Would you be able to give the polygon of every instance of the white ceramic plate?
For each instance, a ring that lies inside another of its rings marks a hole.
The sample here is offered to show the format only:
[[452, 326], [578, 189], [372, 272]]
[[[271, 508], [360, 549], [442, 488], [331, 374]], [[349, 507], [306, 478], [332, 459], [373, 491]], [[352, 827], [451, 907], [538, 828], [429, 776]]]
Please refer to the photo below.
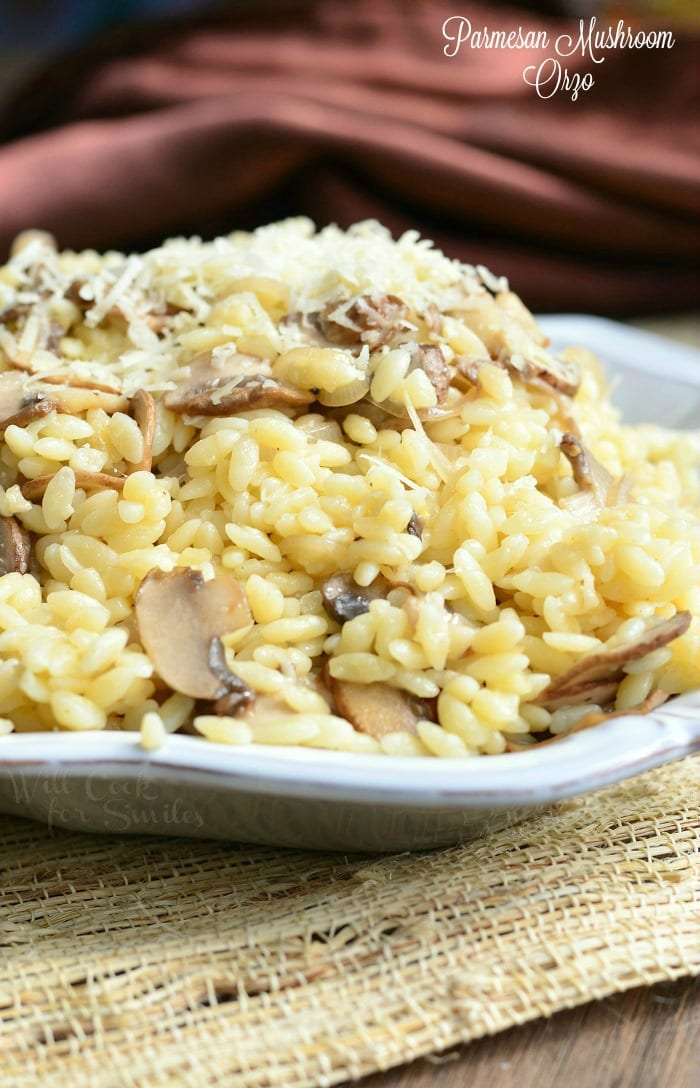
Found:
[[[145, 753], [135, 735], [116, 733], [28, 734], [0, 738], [0, 811], [33, 817], [50, 825], [95, 831], [186, 835], [289, 846], [362, 851], [417, 849], [453, 843], [511, 823], [555, 801], [597, 789], [700, 749], [700, 693], [699, 689], [647, 715], [620, 718], [533, 751], [467, 760], [394, 759], [302, 749], [233, 748], [186, 736], [173, 736], [159, 752]], [[559, 316], [541, 320], [556, 348], [575, 342], [591, 348], [608, 362], [611, 375], [624, 377], [616, 398], [627, 418], [635, 422], [650, 420], [673, 426], [700, 426], [700, 352], [596, 318]]]

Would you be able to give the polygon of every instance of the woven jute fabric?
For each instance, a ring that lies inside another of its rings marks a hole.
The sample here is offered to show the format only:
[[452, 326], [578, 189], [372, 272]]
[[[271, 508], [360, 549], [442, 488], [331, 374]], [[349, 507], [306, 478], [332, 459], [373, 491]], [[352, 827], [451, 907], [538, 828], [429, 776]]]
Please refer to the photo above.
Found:
[[170, 839], [114, 838], [53, 831], [22, 820], [3, 818], [1, 842], [0, 981], [0, 1075], [3, 1085], [58, 1088], [232, 1085], [259, 1088], [331, 1085], [634, 986], [692, 974], [700, 971], [698, 761], [686, 760], [585, 798], [573, 801], [487, 839], [439, 852], [368, 858]]

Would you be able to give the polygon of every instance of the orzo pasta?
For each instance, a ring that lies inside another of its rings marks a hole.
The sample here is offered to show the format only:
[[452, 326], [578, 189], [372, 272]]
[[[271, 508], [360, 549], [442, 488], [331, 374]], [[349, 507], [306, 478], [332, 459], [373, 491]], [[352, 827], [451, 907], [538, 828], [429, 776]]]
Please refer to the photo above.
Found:
[[393, 755], [464, 756], [515, 749], [597, 722], [609, 713], [645, 709], [700, 684], [700, 434], [622, 425], [608, 400], [599, 363], [580, 349], [555, 358], [531, 315], [503, 280], [446, 258], [412, 232], [395, 242], [379, 224], [363, 223], [346, 232], [297, 219], [215, 240], [174, 239], [144, 255], [58, 252], [50, 237], [34, 231], [19, 237], [0, 281], [0, 731], [138, 729], [147, 749], [182, 730], [225, 744], [297, 745]]

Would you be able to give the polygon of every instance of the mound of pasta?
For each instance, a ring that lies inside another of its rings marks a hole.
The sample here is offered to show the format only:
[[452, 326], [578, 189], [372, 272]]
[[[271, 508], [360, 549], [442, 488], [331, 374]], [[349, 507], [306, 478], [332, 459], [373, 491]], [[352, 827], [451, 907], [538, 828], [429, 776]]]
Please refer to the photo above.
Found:
[[173, 239], [142, 255], [59, 252], [50, 236], [30, 231], [18, 238], [0, 281], [0, 731], [139, 729], [144, 747], [157, 747], [178, 731], [229, 744], [276, 744], [402, 755], [457, 757], [521, 749], [631, 710], [646, 710], [700, 684], [700, 434], [622, 425], [608, 398], [601, 365], [581, 349], [556, 356], [521, 300], [485, 269], [450, 260], [412, 232], [396, 241], [376, 222], [317, 231], [309, 220], [295, 219], [213, 240]]

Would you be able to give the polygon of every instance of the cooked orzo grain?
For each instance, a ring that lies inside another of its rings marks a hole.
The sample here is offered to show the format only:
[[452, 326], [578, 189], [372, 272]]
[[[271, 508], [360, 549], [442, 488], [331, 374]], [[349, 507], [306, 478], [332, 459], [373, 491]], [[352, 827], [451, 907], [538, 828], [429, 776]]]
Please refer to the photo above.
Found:
[[555, 359], [531, 315], [502, 280], [446, 258], [411, 232], [395, 242], [378, 224], [361, 223], [346, 233], [298, 219], [212, 241], [175, 239], [144, 255], [57, 252], [51, 238], [38, 232], [21, 236], [0, 278], [0, 731], [141, 729], [144, 747], [158, 747], [171, 732], [189, 731], [223, 744], [288, 744], [403, 755], [465, 756], [513, 749], [594, 723], [610, 712], [650, 707], [700, 683], [700, 435], [620, 425], [596, 360], [579, 349]]

